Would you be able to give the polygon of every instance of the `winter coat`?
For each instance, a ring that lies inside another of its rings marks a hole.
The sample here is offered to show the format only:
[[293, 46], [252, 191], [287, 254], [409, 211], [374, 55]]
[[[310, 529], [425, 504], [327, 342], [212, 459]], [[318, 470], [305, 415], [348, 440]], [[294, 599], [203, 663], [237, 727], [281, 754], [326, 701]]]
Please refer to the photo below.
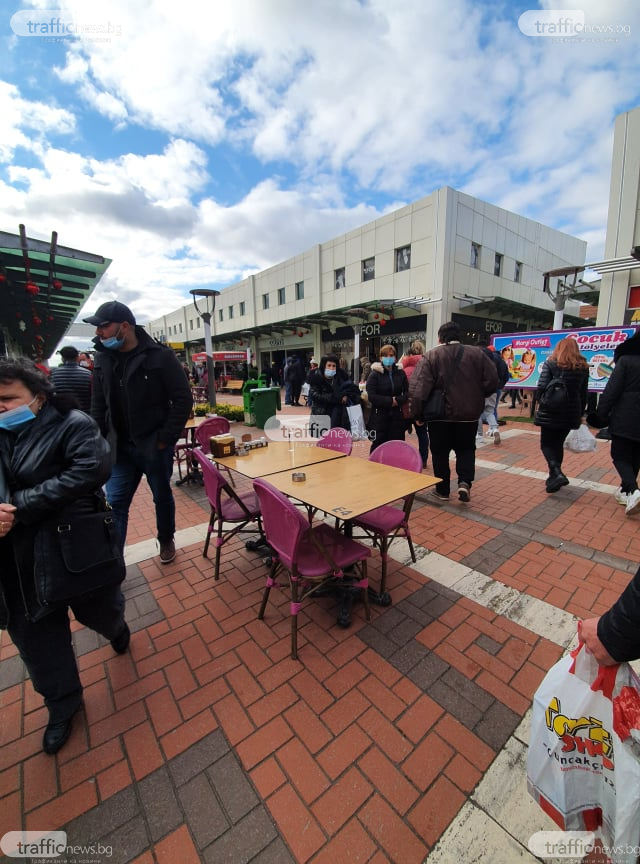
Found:
[[[387, 370], [380, 362], [374, 362], [371, 367], [371, 371], [366, 383], [366, 389], [371, 410], [368, 427], [371, 432], [380, 433], [381, 440], [403, 439], [407, 424], [402, 414], [401, 406], [408, 401], [408, 391], [409, 383], [405, 372], [396, 365]], [[394, 397], [397, 403], [396, 408], [391, 404]]]
[[415, 369], [423, 355], [416, 355], [405, 355], [398, 364], [398, 368], [404, 371], [409, 382]]
[[[588, 368], [580, 369], [567, 369], [559, 367], [555, 361], [549, 359], [544, 362], [539, 378], [537, 389], [537, 407], [534, 421], [535, 425], [559, 429], [577, 429], [581, 424], [582, 417], [585, 412], [588, 394]], [[556, 377], [562, 377], [566, 385], [567, 398], [558, 405], [551, 407], [545, 405], [542, 396], [548, 384]]]
[[[110, 474], [110, 457], [109, 446], [94, 421], [86, 414], [76, 409], [64, 415], [48, 401], [34, 419], [18, 433], [0, 431], [0, 460], [9, 492], [9, 501], [16, 507], [14, 528], [0, 541], [0, 580], [18, 578], [27, 617], [37, 621], [51, 610], [40, 602], [44, 584], [51, 576], [52, 562], [47, 558], [40, 559], [34, 549], [34, 539], [40, 527], [51, 517], [58, 519], [62, 511], [68, 514], [96, 511], [96, 495]], [[0, 591], [0, 627], [6, 627], [8, 614], [4, 596]]]
[[[484, 409], [485, 397], [494, 394], [498, 388], [498, 376], [495, 364], [479, 347], [452, 342], [437, 346], [426, 353], [417, 367], [411, 379], [409, 389], [412, 405], [412, 413], [419, 419], [422, 414], [422, 407], [433, 389], [442, 389], [445, 394], [445, 422], [476, 422]], [[458, 366], [454, 371], [458, 350], [462, 346], [463, 353]]]
[[607, 425], [611, 435], [640, 442], [640, 335], [636, 334], [618, 346], [614, 354], [615, 367], [598, 402], [597, 414], [603, 425]]
[[494, 362], [498, 376], [498, 389], [502, 389], [509, 380], [510, 376], [509, 369], [507, 365], [500, 355], [484, 346], [481, 350]]
[[140, 327], [136, 327], [136, 335], [139, 341], [138, 348], [126, 359], [122, 388], [115, 372], [116, 364], [122, 360], [121, 352], [106, 349], [95, 339], [96, 350], [91, 408], [91, 415], [97, 422], [104, 436], [108, 439], [115, 458], [117, 452], [118, 434], [114, 424], [113, 391], [118, 388], [126, 415], [129, 434], [134, 444], [150, 459], [156, 457], [159, 443], [172, 447], [181, 435], [193, 406], [191, 390], [180, 363], [172, 350], [156, 342]]
[[598, 622], [597, 631], [598, 637], [611, 657], [618, 662], [629, 661], [640, 658], [640, 568], [625, 590], [609, 611], [602, 615]]
[[310, 372], [308, 378], [310, 387], [309, 398], [311, 405], [311, 415], [328, 415], [331, 419], [331, 427], [350, 428], [346, 406], [342, 404], [342, 398], [346, 396], [350, 405], [360, 404], [360, 392], [358, 386], [350, 379], [345, 371], [337, 368], [334, 379], [327, 379], [318, 369]]

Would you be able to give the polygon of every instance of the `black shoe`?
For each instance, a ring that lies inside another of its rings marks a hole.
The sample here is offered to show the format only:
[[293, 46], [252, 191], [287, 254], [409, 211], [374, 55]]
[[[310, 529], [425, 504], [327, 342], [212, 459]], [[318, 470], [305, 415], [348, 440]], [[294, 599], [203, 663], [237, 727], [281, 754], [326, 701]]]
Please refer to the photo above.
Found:
[[123, 628], [119, 635], [113, 639], [110, 643], [112, 647], [117, 654], [122, 654], [126, 653], [129, 647], [131, 634], [128, 625], [125, 623]]
[[595, 438], [599, 440], [611, 440], [611, 436], [609, 432], [608, 427], [602, 429], [596, 433]]
[[80, 705], [68, 719], [57, 723], [50, 723], [46, 726], [43, 738], [42, 747], [44, 752], [48, 755], [54, 755], [62, 748], [69, 738], [71, 734], [73, 725], [73, 717], [80, 707]]
[[461, 481], [458, 485], [458, 496], [459, 500], [465, 503], [470, 502], [470, 487], [468, 483]]
[[159, 541], [160, 551], [160, 559], [161, 563], [166, 564], [170, 563], [176, 558], [176, 547], [173, 539], [166, 541]]
[[554, 493], [564, 486], [569, 484], [569, 480], [563, 473], [558, 465], [552, 465], [550, 468], [550, 473], [548, 478], [547, 478], [545, 486], [548, 493]]

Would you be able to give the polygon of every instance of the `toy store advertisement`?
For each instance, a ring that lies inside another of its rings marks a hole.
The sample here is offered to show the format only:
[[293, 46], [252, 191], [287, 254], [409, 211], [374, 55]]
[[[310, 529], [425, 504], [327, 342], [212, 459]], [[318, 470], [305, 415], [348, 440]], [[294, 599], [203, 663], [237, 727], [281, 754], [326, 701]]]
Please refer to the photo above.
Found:
[[608, 327], [505, 334], [492, 337], [492, 344], [495, 350], [507, 364], [511, 376], [505, 388], [536, 388], [540, 371], [545, 360], [549, 358], [558, 342], [565, 337], [574, 338], [578, 344], [580, 352], [585, 356], [589, 365], [589, 390], [593, 392], [602, 392], [614, 368], [613, 356], [617, 346], [635, 334], [636, 327]]

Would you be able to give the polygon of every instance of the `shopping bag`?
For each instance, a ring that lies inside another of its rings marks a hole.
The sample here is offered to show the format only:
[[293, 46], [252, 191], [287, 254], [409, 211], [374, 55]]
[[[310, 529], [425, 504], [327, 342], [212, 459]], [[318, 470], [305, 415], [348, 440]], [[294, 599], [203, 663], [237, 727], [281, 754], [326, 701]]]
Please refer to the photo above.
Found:
[[362, 407], [359, 405], [347, 405], [346, 408], [349, 420], [352, 439], [355, 441], [363, 440], [368, 437], [363, 414]]
[[562, 830], [593, 831], [601, 837], [604, 845], [618, 847], [614, 859], [617, 864], [636, 864], [640, 837], [640, 680], [627, 663], [609, 667], [599, 667], [593, 656], [582, 646], [574, 652], [564, 657], [550, 669], [534, 696], [531, 732], [527, 764], [527, 790]]
[[306, 397], [308, 397], [310, 393], [310, 384], [306, 382], [302, 384], [301, 389], [301, 394]]
[[565, 440], [564, 447], [573, 452], [589, 452], [595, 450], [597, 446], [597, 441], [585, 424], [581, 424], [578, 429], [572, 429]]

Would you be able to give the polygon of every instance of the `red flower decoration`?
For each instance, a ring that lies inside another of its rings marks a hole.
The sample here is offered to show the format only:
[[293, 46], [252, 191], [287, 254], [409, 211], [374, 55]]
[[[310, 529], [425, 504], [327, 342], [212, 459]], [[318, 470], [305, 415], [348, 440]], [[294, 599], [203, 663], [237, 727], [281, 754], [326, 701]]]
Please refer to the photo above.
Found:
[[7, 280], [7, 278], [5, 274], [0, 274], [0, 283], [5, 283]]
[[33, 322], [34, 326], [38, 327], [42, 324], [42, 320], [36, 315], [34, 315], [32, 321], [33, 319]]
[[382, 319], [380, 322], [380, 326], [385, 326], [387, 323], [386, 319]]
[[25, 289], [28, 294], [32, 296], [39, 294], [39, 288], [36, 283], [31, 281], [27, 281], [25, 285]]
[[55, 290], [59, 290], [63, 287], [63, 283], [58, 279], [54, 279], [52, 283], [53, 287]]

